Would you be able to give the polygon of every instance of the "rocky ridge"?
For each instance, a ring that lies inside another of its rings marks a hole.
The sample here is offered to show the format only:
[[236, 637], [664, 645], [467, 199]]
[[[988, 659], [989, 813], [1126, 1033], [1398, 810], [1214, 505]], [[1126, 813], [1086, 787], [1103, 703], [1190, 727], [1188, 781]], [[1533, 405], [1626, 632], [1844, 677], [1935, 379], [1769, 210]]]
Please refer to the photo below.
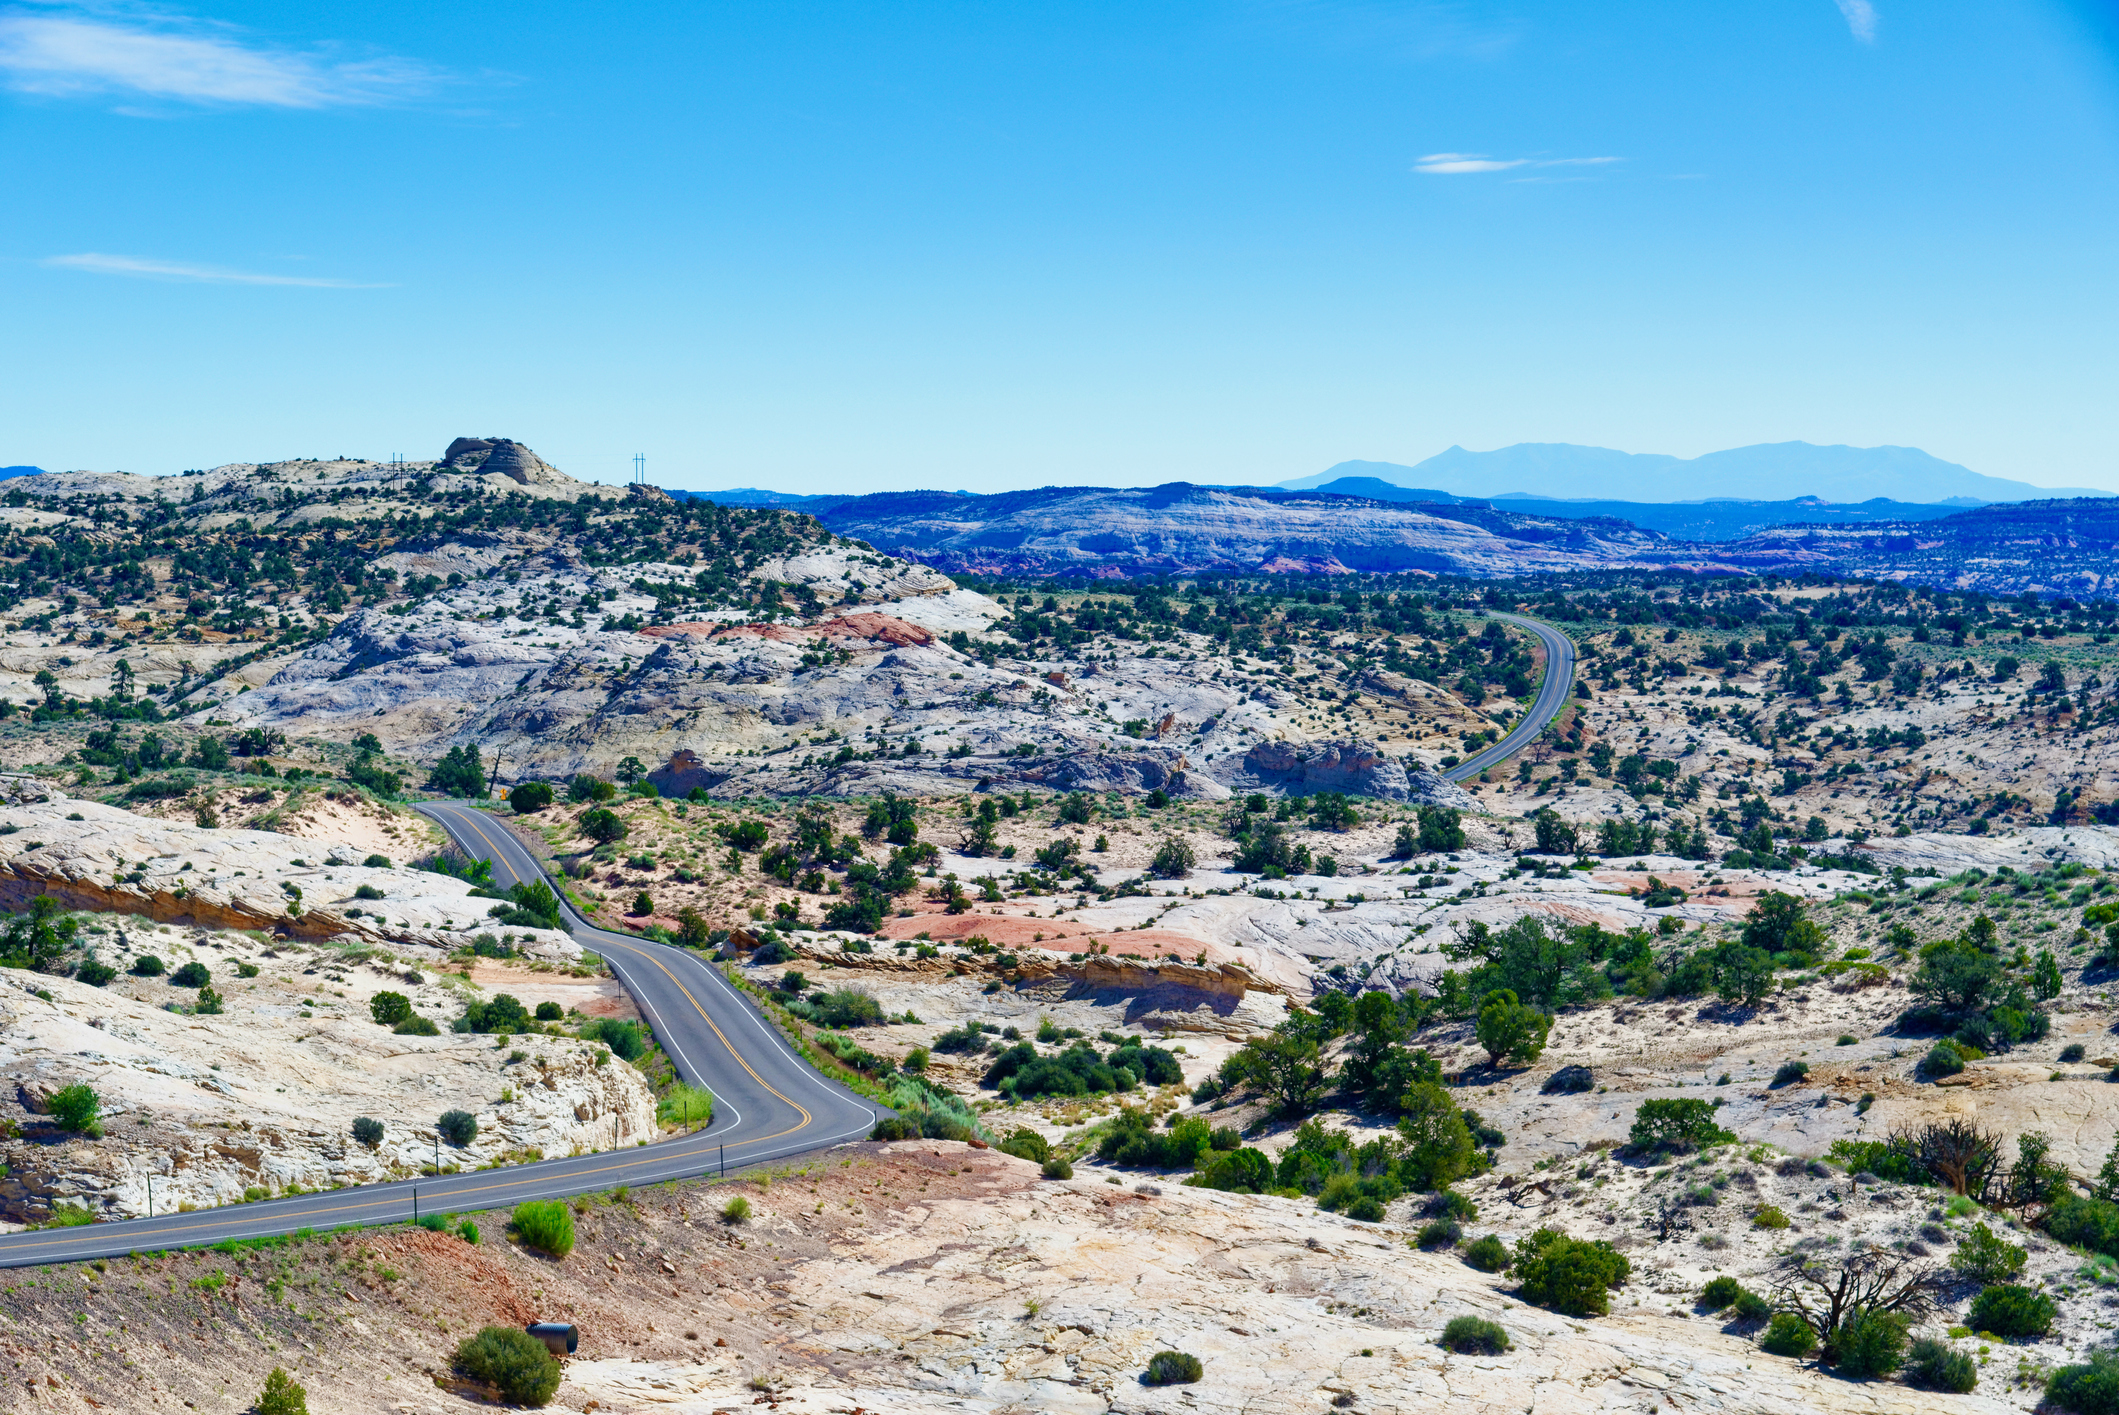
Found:
[[[106, 961], [122, 966], [152, 952], [166, 967], [153, 978], [127, 970], [103, 988], [71, 979], [0, 970], [0, 1071], [9, 1086], [0, 1102], [1, 1217], [14, 1221], [48, 1218], [55, 1203], [86, 1209], [101, 1219], [132, 1216], [154, 1211], [240, 1202], [246, 1197], [406, 1177], [433, 1163], [435, 1117], [457, 1108], [475, 1115], [480, 1134], [468, 1147], [441, 1146], [443, 1162], [464, 1167], [600, 1149], [659, 1137], [654, 1096], [639, 1073], [595, 1044], [537, 1035], [516, 1038], [523, 1061], [484, 1036], [449, 1032], [466, 998], [505, 990], [530, 1008], [549, 1000], [585, 1015], [634, 1015], [624, 993], [610, 980], [482, 962], [476, 972], [440, 973], [427, 950], [292, 944], [241, 933], [106, 917], [86, 934]], [[76, 1083], [92, 1086], [102, 1101], [102, 1137], [68, 1136], [44, 1117], [53, 1092]], [[382, 990], [399, 993], [441, 1029], [437, 1036], [399, 1035], [371, 1020], [368, 1000]], [[199, 1013], [165, 976], [187, 961], [204, 964], [225, 1000], [223, 1013]], [[372, 1148], [350, 1137], [357, 1115], [382, 1119], [386, 1137]]]
[[[421, 870], [366, 865], [367, 855], [348, 845], [262, 831], [216, 829], [151, 818], [37, 785], [0, 808], [0, 905], [21, 910], [35, 897], [49, 894], [68, 908], [115, 913], [186, 926], [254, 930], [296, 939], [382, 940], [450, 951], [490, 924], [492, 900], [473, 897], [465, 881]], [[520, 929], [522, 951], [554, 962], [578, 959], [581, 949], [563, 931]]]

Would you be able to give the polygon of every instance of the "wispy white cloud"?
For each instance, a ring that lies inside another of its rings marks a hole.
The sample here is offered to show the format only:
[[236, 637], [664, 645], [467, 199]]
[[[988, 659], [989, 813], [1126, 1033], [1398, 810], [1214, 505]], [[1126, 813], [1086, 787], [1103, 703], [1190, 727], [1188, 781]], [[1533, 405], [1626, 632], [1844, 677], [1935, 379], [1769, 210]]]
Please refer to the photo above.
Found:
[[1874, 43], [1878, 18], [1871, 0], [1835, 0], [1854, 38], [1865, 43]]
[[1457, 175], [1496, 172], [1520, 168], [1540, 168], [1598, 166], [1620, 162], [1621, 158], [1609, 156], [1549, 159], [1519, 158], [1496, 158], [1483, 154], [1457, 153], [1437, 153], [1418, 158], [1413, 170], [1430, 175]]
[[439, 77], [431, 68], [389, 56], [346, 60], [327, 50], [300, 52], [251, 43], [231, 28], [153, 15], [13, 11], [0, 14], [0, 81], [17, 91], [56, 96], [123, 94], [194, 104], [309, 109], [373, 105], [398, 101], [433, 87]]
[[321, 277], [288, 276], [232, 270], [226, 268], [101, 253], [82, 253], [47, 257], [42, 263], [48, 266], [91, 273], [175, 282], [344, 289], [374, 289], [388, 286]]

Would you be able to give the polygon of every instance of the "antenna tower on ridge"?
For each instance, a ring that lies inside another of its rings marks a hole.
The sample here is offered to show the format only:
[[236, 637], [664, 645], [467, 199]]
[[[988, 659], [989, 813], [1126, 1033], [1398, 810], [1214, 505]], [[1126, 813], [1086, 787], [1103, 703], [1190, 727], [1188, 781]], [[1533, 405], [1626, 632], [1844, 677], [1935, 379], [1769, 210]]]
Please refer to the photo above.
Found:
[[645, 484], [644, 467], [645, 459], [644, 454], [635, 454], [633, 458], [633, 484], [640, 485]]

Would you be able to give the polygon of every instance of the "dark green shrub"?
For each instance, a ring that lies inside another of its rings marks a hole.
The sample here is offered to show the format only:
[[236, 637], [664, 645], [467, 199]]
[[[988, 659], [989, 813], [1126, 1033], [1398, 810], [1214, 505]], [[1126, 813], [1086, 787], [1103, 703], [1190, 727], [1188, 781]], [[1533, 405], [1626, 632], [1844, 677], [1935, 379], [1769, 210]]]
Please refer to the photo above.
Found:
[[401, 1035], [432, 1036], [439, 1035], [439, 1026], [430, 1018], [415, 1015], [400, 1023], [392, 1029], [394, 1034]]
[[545, 1406], [556, 1392], [561, 1380], [561, 1367], [543, 1342], [524, 1331], [513, 1327], [489, 1326], [458, 1344], [454, 1360], [455, 1368], [467, 1377], [493, 1387], [502, 1398], [513, 1403], [535, 1407]]
[[572, 1216], [565, 1202], [556, 1200], [526, 1202], [517, 1206], [511, 1216], [511, 1228], [520, 1243], [555, 1258], [563, 1258], [570, 1252], [576, 1241]]
[[2063, 1063], [2075, 1063], [2083, 1061], [2086, 1055], [2086, 1047], [2080, 1043], [2072, 1043], [2062, 1049], [2057, 1060]]
[[466, 1010], [456, 1030], [477, 1033], [525, 1031], [530, 1020], [529, 1013], [512, 994], [500, 993], [489, 999], [474, 999], [466, 1005]]
[[1491, 1273], [1503, 1271], [1510, 1265], [1510, 1255], [1506, 1244], [1496, 1235], [1491, 1234], [1471, 1242], [1463, 1251], [1464, 1262], [1480, 1271]]
[[1417, 1246], [1425, 1251], [1452, 1246], [1462, 1237], [1462, 1226], [1453, 1219], [1444, 1218], [1431, 1221], [1422, 1227], [1415, 1241]]
[[1164, 1351], [1152, 1356], [1141, 1379], [1142, 1384], [1156, 1386], [1172, 1384], [1186, 1384], [1198, 1381], [1203, 1376], [1203, 1365], [1197, 1357], [1182, 1352]]
[[579, 1035], [585, 1040], [600, 1041], [622, 1060], [630, 1062], [638, 1059], [646, 1050], [646, 1040], [639, 1023], [628, 1019], [603, 1018], [595, 1020], [583, 1026]]
[[1044, 1161], [1041, 1170], [1042, 1176], [1049, 1180], [1070, 1180], [1073, 1176], [1072, 1166], [1066, 1159], [1055, 1156]]
[[94, 1134], [99, 1132], [100, 1099], [96, 1091], [85, 1084], [76, 1083], [60, 1089], [52, 1094], [47, 1103], [48, 1112], [56, 1123], [69, 1132]]
[[1776, 1088], [1786, 1086], [1804, 1080], [1807, 1076], [1809, 1068], [1806, 1062], [1792, 1060], [1783, 1063], [1776, 1071], [1769, 1085]]
[[210, 971], [203, 962], [193, 961], [183, 965], [170, 975], [169, 980], [172, 986], [195, 988], [203, 987], [211, 981]]
[[2056, 1306], [2050, 1298], [2024, 1287], [2013, 1284], [1997, 1284], [1984, 1288], [1972, 1304], [1966, 1322], [1975, 1330], [2010, 1339], [2044, 1335], [2049, 1332], [2057, 1315]]
[[1817, 1345], [1816, 1335], [1807, 1323], [1793, 1313], [1781, 1312], [1773, 1316], [1761, 1340], [1761, 1348], [1769, 1353], [1794, 1358], [1802, 1358], [1814, 1351]]
[[1935, 1043], [1923, 1058], [1919, 1066], [1921, 1073], [1931, 1077], [1956, 1075], [1965, 1069], [1965, 1061], [1957, 1046], [1948, 1039]]
[[1737, 1321], [1749, 1323], [1765, 1321], [1773, 1314], [1772, 1304], [1766, 1298], [1747, 1289], [1741, 1289], [1728, 1310]]
[[1113, 1068], [1127, 1068], [1143, 1083], [1151, 1085], [1175, 1084], [1182, 1080], [1182, 1072], [1174, 1054], [1163, 1047], [1146, 1046], [1137, 1042], [1129, 1042], [1114, 1049], [1106, 1058], [1106, 1064]]
[[1737, 1137], [1715, 1124], [1714, 1107], [1705, 1100], [1686, 1099], [1653, 1099], [1642, 1102], [1637, 1109], [1629, 1135], [1630, 1143], [1640, 1149], [1682, 1152], [1707, 1146], [1732, 1142]]
[[413, 1014], [412, 1004], [404, 994], [388, 990], [378, 992], [371, 997], [370, 1004], [371, 1018], [379, 1025], [393, 1027], [409, 1019]]
[[903, 1117], [893, 1115], [880, 1118], [868, 1137], [872, 1141], [900, 1141], [920, 1138], [920, 1128], [917, 1122]]
[[534, 1020], [541, 1022], [562, 1020], [564, 1016], [563, 1010], [558, 1002], [547, 1001], [537, 1004], [534, 1014]]
[[1911, 1342], [1903, 1370], [1903, 1378], [1908, 1385], [1918, 1388], [1958, 1393], [1970, 1393], [1977, 1385], [1977, 1367], [1971, 1356], [1952, 1347], [1948, 1342], [1933, 1338], [1920, 1338]]
[[1042, 1135], [1028, 1128], [1019, 1128], [1004, 1139], [997, 1148], [1003, 1153], [1041, 1165], [1051, 1157], [1050, 1144]]
[[479, 1128], [475, 1117], [467, 1111], [451, 1110], [442, 1114], [437, 1121], [437, 1128], [443, 1140], [452, 1145], [461, 1148], [475, 1141]]
[[860, 1027], [879, 1024], [883, 1019], [883, 1010], [879, 1001], [866, 990], [853, 987], [843, 987], [811, 998], [816, 1020], [821, 1025], [834, 1028]]
[[1537, 1008], [1521, 1002], [1515, 992], [1503, 988], [1487, 993], [1477, 1015], [1475, 1026], [1478, 1042], [1488, 1052], [1490, 1065], [1498, 1066], [1507, 1061], [1523, 1064], [1534, 1061], [1544, 1048], [1553, 1019]]
[[1385, 1216], [1385, 1207], [1381, 1200], [1371, 1195], [1362, 1195], [1347, 1206], [1345, 1213], [1348, 1218], [1363, 1222], [1381, 1222]]
[[93, 987], [104, 987], [117, 976], [117, 969], [91, 956], [79, 965], [74, 976], [77, 981]]
[[1710, 1312], [1719, 1312], [1733, 1304], [1744, 1289], [1741, 1283], [1733, 1276], [1721, 1275], [1710, 1280], [1703, 1288], [1700, 1300], [1701, 1307]]
[[386, 1133], [382, 1121], [366, 1116], [357, 1118], [352, 1122], [351, 1131], [352, 1137], [359, 1143], [372, 1149], [380, 1143]]
[[1608, 1289], [1622, 1283], [1630, 1274], [1630, 1261], [1607, 1242], [1576, 1240], [1553, 1229], [1540, 1229], [1518, 1246], [1514, 1266], [1527, 1302], [1574, 1316], [1602, 1316], [1609, 1310]]
[[308, 1415], [305, 1388], [293, 1381], [282, 1368], [275, 1367], [267, 1377], [261, 1394], [255, 1404], [255, 1415]]
[[1184, 1117], [1167, 1131], [1154, 1130], [1152, 1118], [1144, 1111], [1128, 1107], [1121, 1110], [1113, 1126], [1099, 1143], [1099, 1158], [1118, 1165], [1171, 1169], [1191, 1169], [1212, 1149], [1211, 1128], [1205, 1120], [1196, 1116]]
[[738, 1195], [729, 1199], [722, 1209], [722, 1218], [725, 1223], [732, 1225], [746, 1223], [751, 1215], [751, 1208], [746, 1197]]
[[600, 844], [614, 844], [624, 839], [628, 833], [628, 826], [616, 813], [606, 808], [598, 808], [585, 813], [579, 820], [581, 833]]
[[[2058, 1241], [2070, 1246], [2087, 1248], [2110, 1255], [2119, 1256], [2119, 1205], [2097, 1199], [2069, 1194], [2058, 1198], [2048, 1210], [2045, 1222], [2046, 1232]], [[2114, 1366], [2114, 1379], [2119, 1381], [2119, 1366]]]
[[1908, 1341], [1905, 1319], [1898, 1314], [1858, 1310], [1843, 1322], [1833, 1336], [1832, 1351], [1836, 1366], [1844, 1374], [1860, 1378], [1878, 1378], [1890, 1375], [1903, 1364]]
[[142, 954], [135, 959], [130, 969], [133, 974], [144, 977], [160, 976], [164, 971], [165, 965], [158, 956]]
[[1427, 1217], [1446, 1217], [1464, 1221], [1474, 1220], [1478, 1215], [1478, 1206], [1472, 1200], [1452, 1190], [1445, 1189], [1431, 1195], [1420, 1205], [1420, 1213]]
[[416, 1225], [431, 1233], [444, 1233], [449, 1229], [450, 1225], [446, 1216], [438, 1213], [429, 1213], [422, 1216], [415, 1221]]
[[2009, 1243], [1995, 1234], [1985, 1223], [1978, 1223], [1967, 1233], [1951, 1256], [1951, 1267], [1970, 1280], [1984, 1284], [2004, 1283], [2020, 1274], [2027, 1261], [2027, 1250], [2022, 1246]]
[[1249, 1146], [1230, 1151], [1207, 1151], [1201, 1156], [1203, 1167], [1195, 1181], [1199, 1186], [1238, 1193], [1264, 1193], [1273, 1187], [1274, 1169], [1271, 1158], [1261, 1151]]
[[389, 857], [379, 854], [372, 854], [364, 859], [363, 866], [369, 868], [381, 868], [385, 869], [392, 868], [392, 863]]
[[1454, 1318], [1447, 1324], [1439, 1343], [1460, 1354], [1482, 1354], [1493, 1355], [1511, 1349], [1512, 1344], [1504, 1329], [1498, 1323], [1479, 1317], [1466, 1315]]
[[2119, 1415], [2119, 1354], [2109, 1350], [2092, 1352], [2086, 1363], [2063, 1366], [2048, 1376], [2044, 1394], [2049, 1402], [2076, 1415]]
[[365, 883], [358, 886], [353, 894], [356, 899], [367, 901], [382, 900], [387, 896], [381, 889]]
[[549, 784], [541, 782], [525, 782], [513, 788], [508, 797], [511, 808], [519, 814], [530, 814], [546, 809], [552, 805], [555, 798], [554, 790]]

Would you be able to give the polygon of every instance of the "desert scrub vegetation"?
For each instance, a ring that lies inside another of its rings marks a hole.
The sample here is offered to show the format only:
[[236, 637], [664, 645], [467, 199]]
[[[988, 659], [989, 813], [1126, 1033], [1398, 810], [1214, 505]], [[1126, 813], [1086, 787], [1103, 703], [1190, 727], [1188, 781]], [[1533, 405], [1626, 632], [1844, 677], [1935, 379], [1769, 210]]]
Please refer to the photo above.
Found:
[[1152, 1356], [1141, 1378], [1143, 1384], [1155, 1386], [1198, 1382], [1203, 1376], [1203, 1364], [1197, 1356], [1175, 1351], [1163, 1351]]
[[305, 1388], [292, 1380], [282, 1368], [275, 1367], [268, 1375], [255, 1406], [255, 1415], [308, 1415]]
[[1457, 1353], [1494, 1355], [1511, 1349], [1512, 1344], [1504, 1328], [1491, 1320], [1469, 1315], [1452, 1318], [1444, 1329], [1439, 1343]]
[[564, 1202], [556, 1200], [526, 1202], [516, 1207], [511, 1218], [510, 1229], [521, 1244], [557, 1259], [566, 1257], [573, 1250], [575, 1235], [572, 1214]]
[[1609, 1289], [1624, 1283], [1631, 1273], [1631, 1262], [1607, 1242], [1574, 1239], [1552, 1228], [1539, 1229], [1517, 1246], [1513, 1267], [1526, 1302], [1573, 1316], [1602, 1316], [1609, 1311]]
[[452, 1358], [455, 1368], [465, 1376], [490, 1387], [508, 1403], [537, 1407], [545, 1406], [558, 1389], [562, 1375], [560, 1365], [542, 1341], [515, 1327], [489, 1326], [460, 1342]]

